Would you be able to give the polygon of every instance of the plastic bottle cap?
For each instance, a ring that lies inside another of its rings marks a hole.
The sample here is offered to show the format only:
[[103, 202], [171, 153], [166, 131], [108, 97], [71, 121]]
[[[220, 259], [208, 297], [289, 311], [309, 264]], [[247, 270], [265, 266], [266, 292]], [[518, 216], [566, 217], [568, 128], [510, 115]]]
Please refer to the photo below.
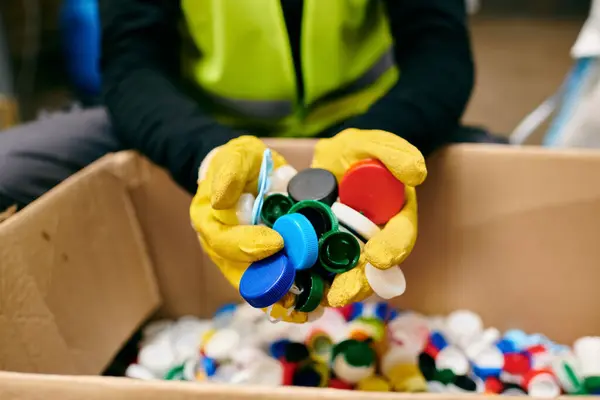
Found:
[[446, 385], [450, 384], [451, 383], [456, 379], [456, 375], [454, 373], [451, 369], [443, 369], [437, 371], [435, 376], [435, 380], [439, 381]]
[[438, 370], [449, 369], [453, 371], [455, 375], [465, 375], [469, 370], [469, 362], [467, 358], [463, 352], [456, 347], [452, 346], [448, 346], [441, 350], [438, 354], [436, 361], [436, 366]]
[[308, 219], [315, 230], [318, 238], [322, 237], [325, 233], [338, 230], [338, 222], [331, 208], [327, 205], [321, 202], [314, 200], [303, 200], [293, 205], [289, 211], [289, 213], [298, 213], [303, 215]]
[[380, 364], [380, 368], [383, 375], [388, 376], [391, 369], [398, 365], [402, 365], [417, 364], [417, 355], [413, 350], [403, 346], [393, 346], [382, 356]]
[[472, 361], [477, 368], [500, 370], [504, 367], [504, 356], [497, 347], [493, 346], [489, 346], [478, 354]]
[[374, 374], [376, 357], [374, 350], [370, 347], [368, 343], [354, 340], [345, 340], [334, 346], [332, 350], [333, 370], [337, 377], [347, 382], [355, 384], [361, 380]]
[[510, 353], [504, 355], [504, 371], [513, 374], [522, 375], [529, 371], [531, 367], [530, 360], [527, 356], [521, 353]]
[[321, 330], [315, 330], [309, 334], [306, 340], [306, 344], [310, 351], [312, 357], [322, 362], [328, 362], [331, 358], [333, 346], [333, 342], [330, 336], [325, 332]]
[[485, 389], [486, 393], [494, 394], [498, 394], [502, 392], [504, 388], [504, 384], [499, 379], [494, 377], [490, 377], [485, 380]]
[[270, 192], [283, 193], [287, 193], [287, 188], [290, 180], [298, 173], [296, 169], [290, 165], [284, 165], [274, 170], [271, 176], [271, 183]]
[[[189, 359], [183, 364], [183, 372], [182, 370], [183, 379], [187, 381], [196, 381], [197, 372], [199, 365], [199, 361], [200, 361], [198, 357], [194, 357]], [[212, 372], [213, 372], [214, 375], [214, 369]]]
[[337, 202], [332, 205], [331, 209], [337, 219], [341, 225], [357, 237], [357, 238], [365, 243], [376, 235], [381, 229], [374, 223], [362, 214], [361, 213], [342, 203]]
[[502, 395], [507, 396], [526, 396], [527, 394], [525, 390], [518, 385], [516, 384], [510, 384], [510, 383], [504, 385], [504, 389], [501, 393]]
[[284, 358], [287, 362], [294, 363], [298, 363], [309, 359], [310, 355], [309, 350], [305, 344], [295, 342], [291, 342], [286, 346]]
[[295, 386], [304, 387], [317, 387], [321, 386], [322, 382], [322, 377], [320, 373], [314, 368], [312, 364], [306, 364], [308, 365], [299, 366], [295, 372], [293, 378], [292, 384]]
[[206, 357], [219, 361], [226, 360], [230, 358], [234, 351], [236, 351], [241, 340], [240, 334], [236, 331], [232, 329], [221, 329], [214, 333], [204, 347], [204, 353]]
[[487, 328], [477, 337], [473, 338], [473, 340], [466, 346], [465, 352], [468, 358], [473, 359], [478, 353], [482, 351], [486, 348], [493, 345], [500, 339], [501, 335], [499, 330], [495, 328]]
[[142, 335], [143, 341], [148, 342], [154, 339], [168, 331], [174, 324], [173, 321], [163, 320], [157, 320], [159, 321], [154, 321], [149, 324], [142, 329]]
[[252, 224], [253, 213], [253, 209], [256, 198], [252, 193], [243, 193], [238, 200], [236, 207], [236, 214], [239, 225], [248, 225]]
[[263, 156], [258, 178], [257, 195], [253, 206], [252, 215], [252, 224], [255, 225], [259, 224], [261, 210], [263, 205], [264, 199], [270, 187], [270, 177], [273, 167], [273, 162], [270, 149], [265, 149]]
[[418, 361], [419, 369], [427, 381], [430, 381], [434, 379], [436, 372], [436, 368], [435, 359], [428, 354], [424, 353], [420, 353], [418, 357]]
[[595, 376], [600, 376], [600, 337], [594, 337], [588, 336], [577, 339], [574, 343], [573, 349], [576, 356], [580, 362], [580, 374], [585, 378]]
[[467, 376], [463, 375], [459, 376], [458, 375], [453, 383], [453, 385], [460, 389], [461, 391], [468, 392], [475, 392], [477, 389], [477, 385], [475, 381]]
[[165, 373], [163, 378], [164, 380], [175, 381], [180, 381], [185, 380], [184, 371], [185, 366], [186, 365], [182, 364], [174, 367], [170, 369]]
[[274, 255], [253, 263], [248, 267], [242, 276], [239, 288], [240, 295], [252, 306], [256, 308], [265, 308], [274, 304], [278, 301], [289, 291], [293, 284], [296, 275], [294, 267], [287, 257], [281, 251]]
[[481, 334], [483, 327], [483, 323], [480, 317], [476, 314], [467, 310], [458, 310], [451, 313], [446, 320], [446, 328], [452, 342], [460, 346], [467, 345], [474, 338]]
[[311, 312], [318, 308], [323, 297], [325, 285], [322, 277], [314, 273], [305, 273], [301, 274], [299, 273], [296, 280], [296, 283], [303, 291], [298, 295], [295, 308], [299, 311], [304, 312]]
[[360, 391], [383, 392], [387, 392], [391, 391], [391, 386], [388, 381], [381, 377], [377, 376], [372, 376], [364, 379], [358, 382], [356, 389]]
[[273, 226], [273, 229], [279, 233], [283, 238], [284, 242], [284, 251], [294, 269], [299, 270], [307, 269], [313, 266], [317, 261], [319, 254], [319, 242], [316, 233], [309, 220], [303, 215], [295, 213], [293, 214], [288, 214], [278, 219]]
[[320, 320], [323, 316], [325, 311], [324, 307], [318, 306], [315, 310], [308, 314], [308, 318], [307, 322], [315, 322]]
[[293, 201], [287, 196], [282, 194], [274, 193], [269, 195], [265, 198], [264, 203], [262, 207], [260, 216], [263, 223], [268, 227], [272, 227], [276, 220], [282, 216], [288, 213], [293, 205]]
[[405, 201], [405, 188], [403, 183], [396, 179], [383, 163], [377, 160], [364, 160], [353, 165], [346, 173], [340, 183], [340, 199], [342, 203], [365, 215], [370, 220], [378, 225], [384, 224], [401, 210]]
[[448, 391], [446, 385], [441, 382], [437, 381], [428, 381], [427, 384], [427, 388], [428, 392], [435, 393], [444, 393]]
[[330, 379], [328, 387], [330, 388], [344, 390], [351, 390], [353, 389], [353, 385], [342, 380], [341, 379], [333, 378], [334, 379]]
[[244, 382], [250, 384], [275, 387], [283, 385], [284, 373], [284, 368], [282, 364], [275, 360], [267, 358], [262, 358], [255, 361], [246, 371], [249, 372]]
[[579, 393], [582, 391], [583, 387], [582, 381], [579, 375], [578, 366], [578, 361], [572, 353], [568, 352], [554, 356], [552, 364], [552, 370], [566, 392], [572, 394]]
[[441, 350], [445, 349], [448, 345], [448, 343], [445, 337], [442, 332], [436, 331], [432, 331], [429, 339], [432, 345], [437, 349], [441, 351]]
[[338, 231], [336, 232], [330, 232], [324, 235], [319, 241], [319, 259], [321, 266], [330, 272], [338, 274], [348, 271], [356, 266], [360, 258], [360, 246], [356, 238], [352, 235], [348, 233]]
[[355, 384], [364, 379], [371, 376], [375, 373], [375, 365], [367, 366], [353, 366], [348, 363], [344, 356], [340, 355], [334, 359], [333, 366], [333, 371], [338, 378], [346, 382], [351, 384]]
[[525, 349], [528, 345], [528, 336], [523, 331], [519, 330], [508, 330], [504, 335], [504, 339], [512, 343], [513, 347], [514, 347], [515, 351], [520, 351]]
[[138, 363], [150, 371], [156, 376], [162, 377], [176, 362], [174, 352], [167, 340], [158, 340], [147, 345], [141, 348], [138, 357]]
[[138, 364], [130, 364], [127, 368], [125, 372], [125, 376], [130, 378], [144, 380], [152, 380], [157, 378], [151, 371], [144, 367]]
[[287, 189], [289, 196], [296, 202], [304, 200], [314, 200], [322, 202], [330, 206], [335, 202], [338, 197], [338, 186], [336, 178], [331, 172], [324, 169], [314, 168], [310, 168], [301, 171], [294, 176], [289, 182]]
[[368, 263], [365, 264], [365, 275], [370, 287], [379, 296], [384, 299], [391, 299], [402, 295], [406, 289], [406, 282], [405, 277], [401, 269], [397, 266], [393, 266], [385, 270], [379, 269]]
[[534, 375], [528, 382], [526, 387], [528, 392], [529, 396], [534, 397], [553, 398], [558, 397], [561, 393], [561, 389], [555, 379], [551, 374], [542, 372]]
[[393, 367], [386, 375], [393, 387], [395, 391], [412, 392], [418, 392], [426, 390], [427, 386], [425, 380], [419, 370], [417, 365], [413, 364], [401, 364]]

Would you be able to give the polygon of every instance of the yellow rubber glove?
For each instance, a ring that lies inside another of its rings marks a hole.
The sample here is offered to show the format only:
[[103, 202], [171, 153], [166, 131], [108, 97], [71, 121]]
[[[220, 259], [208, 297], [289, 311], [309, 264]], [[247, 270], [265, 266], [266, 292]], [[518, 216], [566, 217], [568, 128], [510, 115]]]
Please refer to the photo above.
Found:
[[[239, 225], [236, 213], [237, 203], [242, 193], [251, 193], [256, 196], [259, 173], [264, 151], [267, 147], [258, 138], [251, 136], [243, 136], [232, 140], [215, 150], [207, 160], [208, 164], [205, 177], [201, 171], [197, 191], [190, 208], [190, 214], [192, 225], [197, 232], [199, 240], [204, 250], [231, 284], [238, 290], [242, 275], [251, 263], [272, 255], [283, 248], [283, 238], [275, 231], [265, 226], [251, 225]], [[306, 313], [294, 312], [288, 316], [286, 308], [290, 306], [289, 298], [285, 297], [271, 309], [271, 316], [290, 322], [305, 322], [308, 317]], [[274, 169], [287, 164], [284, 158], [272, 150]]]
[[357, 162], [366, 159], [379, 159], [395, 177], [406, 185], [406, 201], [402, 210], [388, 222], [382, 230], [366, 243], [358, 265], [353, 269], [336, 277], [327, 296], [327, 303], [333, 307], [339, 307], [354, 302], [363, 300], [370, 296], [373, 292], [367, 281], [365, 274], [365, 266], [367, 262], [379, 269], [386, 269], [401, 264], [413, 249], [417, 236], [417, 203], [415, 187], [422, 183], [427, 175], [424, 158], [418, 149], [400, 137], [389, 132], [373, 130], [346, 129], [330, 139], [321, 139], [316, 146], [312, 167], [326, 169], [335, 175], [339, 182], [347, 170]]

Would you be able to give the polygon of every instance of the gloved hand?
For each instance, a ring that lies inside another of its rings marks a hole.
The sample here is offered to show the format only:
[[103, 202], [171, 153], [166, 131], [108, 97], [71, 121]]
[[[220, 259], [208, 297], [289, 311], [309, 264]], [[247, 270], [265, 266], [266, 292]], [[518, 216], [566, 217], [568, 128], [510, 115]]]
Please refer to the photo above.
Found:
[[387, 269], [402, 263], [413, 249], [417, 236], [417, 203], [415, 187], [425, 180], [427, 173], [424, 158], [418, 149], [400, 137], [386, 131], [370, 130], [346, 129], [330, 139], [321, 139], [316, 146], [312, 167], [326, 169], [333, 173], [339, 182], [347, 170], [358, 161], [374, 158], [380, 160], [394, 176], [405, 185], [406, 202], [403, 208], [398, 214], [388, 221], [384, 228], [366, 243], [358, 265], [353, 269], [337, 276], [334, 280], [326, 298], [328, 306], [339, 307], [354, 302], [363, 300], [370, 296], [373, 292], [365, 276], [365, 266], [367, 262], [379, 269]]
[[[258, 138], [251, 136], [243, 136], [232, 140], [217, 149], [205, 160], [208, 165], [203, 165], [199, 174], [198, 189], [190, 208], [191, 224], [197, 232], [200, 243], [205, 251], [227, 279], [235, 288], [239, 288], [241, 277], [246, 269], [251, 263], [272, 255], [283, 248], [283, 238], [275, 231], [265, 226], [251, 225], [239, 225], [235, 209], [242, 193], [257, 193], [258, 178], [264, 151], [267, 147]], [[290, 322], [305, 322], [308, 317], [306, 313], [294, 312], [288, 316], [286, 308], [290, 306], [288, 296], [272, 307], [271, 316]], [[281, 155], [272, 151], [274, 169], [288, 163]]]

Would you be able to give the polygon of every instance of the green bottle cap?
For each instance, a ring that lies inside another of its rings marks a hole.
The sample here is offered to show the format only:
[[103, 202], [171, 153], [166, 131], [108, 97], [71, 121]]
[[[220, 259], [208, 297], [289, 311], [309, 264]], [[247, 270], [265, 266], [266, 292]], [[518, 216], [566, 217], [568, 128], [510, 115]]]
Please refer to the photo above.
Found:
[[181, 381], [185, 380], [184, 374], [185, 364], [181, 364], [183, 365], [179, 365], [172, 368], [165, 374], [164, 379], [166, 380]]
[[285, 349], [284, 357], [287, 362], [294, 363], [298, 363], [309, 359], [310, 355], [309, 350], [305, 344], [296, 342], [288, 343]]
[[339, 231], [337, 232], [329, 232], [322, 237], [319, 242], [319, 261], [323, 268], [330, 272], [338, 274], [348, 271], [355, 267], [359, 261], [361, 250], [360, 246], [356, 238], [351, 233]]
[[452, 370], [450, 369], [442, 369], [444, 370], [439, 370], [435, 375], [434, 380], [438, 381], [446, 385], [454, 382], [456, 378], [456, 376]]
[[368, 367], [373, 365], [376, 360], [376, 356], [375, 352], [367, 342], [351, 339], [340, 342], [332, 348], [332, 360], [335, 360], [337, 356], [343, 356], [345, 360], [350, 366], [357, 367]]
[[600, 376], [589, 376], [591, 377], [586, 377], [584, 380], [584, 386], [587, 392], [595, 394], [599, 392], [600, 388]]
[[280, 217], [288, 213], [290, 209], [293, 205], [293, 201], [289, 197], [279, 193], [275, 193], [266, 197], [263, 204], [260, 215], [262, 222], [269, 227], [272, 227], [276, 220]]
[[302, 293], [298, 295], [295, 308], [299, 311], [304, 312], [312, 312], [318, 307], [323, 297], [325, 286], [323, 278], [317, 274], [312, 272], [307, 272], [303, 273], [297, 273], [296, 284], [302, 291]]
[[337, 231], [339, 226], [338, 221], [330, 207], [322, 202], [314, 200], [303, 200], [293, 205], [289, 211], [289, 213], [298, 213], [304, 215], [310, 222], [314, 228], [318, 238], [331, 231]]

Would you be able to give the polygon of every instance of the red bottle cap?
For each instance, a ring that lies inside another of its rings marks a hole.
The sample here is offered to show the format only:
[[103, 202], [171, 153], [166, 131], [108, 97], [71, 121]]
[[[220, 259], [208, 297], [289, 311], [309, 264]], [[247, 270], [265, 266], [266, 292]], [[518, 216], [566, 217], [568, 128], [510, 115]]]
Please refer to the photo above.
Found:
[[334, 379], [330, 379], [328, 387], [330, 388], [346, 390], [352, 390], [354, 387], [350, 384], [343, 381], [339, 379], [333, 378]]
[[436, 348], [434, 344], [429, 341], [428, 341], [423, 352], [435, 359], [437, 356], [440, 350]]
[[523, 375], [528, 372], [531, 368], [531, 363], [529, 358], [525, 354], [519, 353], [509, 353], [504, 355], [504, 371], [514, 375]]
[[291, 386], [293, 385], [293, 381], [294, 375], [297, 369], [299, 364], [298, 363], [294, 363], [288, 362], [284, 360], [280, 360], [283, 368], [283, 372], [282, 383], [285, 386]]
[[498, 379], [494, 377], [490, 377], [485, 380], [485, 392], [488, 393], [493, 393], [497, 394], [501, 392], [504, 388], [504, 384]]
[[339, 189], [340, 202], [363, 214], [374, 223], [380, 225], [384, 224], [401, 210], [405, 201], [405, 189], [404, 184], [394, 177], [384, 164], [377, 160], [371, 159], [358, 162], [351, 167], [342, 178]]

